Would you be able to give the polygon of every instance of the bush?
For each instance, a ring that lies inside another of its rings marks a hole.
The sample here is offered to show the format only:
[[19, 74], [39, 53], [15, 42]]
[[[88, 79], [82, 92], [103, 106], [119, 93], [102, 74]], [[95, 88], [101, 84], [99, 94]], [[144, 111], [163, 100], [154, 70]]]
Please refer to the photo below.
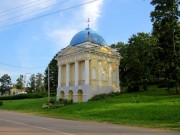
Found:
[[0, 106], [4, 105], [3, 104], [3, 101], [0, 101]]
[[51, 97], [55, 97], [57, 93], [55, 92], [51, 92], [50, 95]]
[[137, 92], [141, 90], [140, 89], [139, 85], [135, 83], [132, 83], [128, 85], [127, 92], [129, 93], [133, 92]]
[[90, 99], [89, 100], [89, 101], [93, 101], [100, 100], [112, 97], [119, 96], [120, 94], [120, 92], [112, 92], [108, 94], [99, 94], [94, 96]]
[[60, 100], [55, 103], [58, 104], [63, 104], [65, 106], [73, 104], [73, 100], [62, 99], [58, 99]]
[[53, 106], [56, 102], [56, 100], [54, 99], [50, 99], [49, 103], [53, 104]]
[[50, 102], [46, 103], [43, 104], [42, 108], [59, 108], [65, 106], [67, 106], [73, 104], [73, 100], [61, 99], [60, 99], [57, 101], [53, 99], [51, 99]]

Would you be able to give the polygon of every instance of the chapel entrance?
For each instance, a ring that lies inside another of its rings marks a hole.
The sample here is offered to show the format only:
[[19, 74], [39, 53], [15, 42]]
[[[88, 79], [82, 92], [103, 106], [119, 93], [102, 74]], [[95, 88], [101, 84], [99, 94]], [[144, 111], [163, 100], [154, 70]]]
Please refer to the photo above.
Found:
[[82, 90], [78, 90], [77, 101], [79, 102], [83, 102], [83, 91]]
[[60, 95], [60, 99], [64, 99], [64, 95], [65, 95], [63, 90], [62, 92], [61, 90]]
[[73, 91], [71, 90], [69, 90], [68, 95], [68, 100], [73, 100]]

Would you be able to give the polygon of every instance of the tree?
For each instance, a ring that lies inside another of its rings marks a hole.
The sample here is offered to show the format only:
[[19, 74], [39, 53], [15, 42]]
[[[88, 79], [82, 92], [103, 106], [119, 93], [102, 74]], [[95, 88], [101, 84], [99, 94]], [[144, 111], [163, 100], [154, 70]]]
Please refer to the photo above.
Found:
[[[57, 53], [50, 62], [49, 65], [49, 73], [50, 79], [49, 77], [50, 81], [50, 90], [55, 91], [57, 89], [58, 81], [58, 70], [57, 61], [54, 59], [57, 57], [58, 53]], [[45, 71], [44, 81], [45, 85], [45, 88], [48, 89], [48, 66]]]
[[0, 91], [2, 95], [8, 90], [10, 91], [12, 83], [11, 84], [11, 79], [9, 75], [8, 74], [4, 74], [0, 79], [1, 86], [0, 87]]
[[112, 45], [111, 47], [115, 48], [118, 50], [122, 57], [120, 64], [120, 74], [121, 82], [126, 83], [129, 87], [129, 91], [137, 91], [141, 88], [139, 87], [142, 86], [142, 89], [146, 90], [146, 85], [149, 80], [150, 80], [151, 76], [151, 64], [153, 57], [152, 49], [155, 42], [152, 36], [149, 34], [141, 32], [141, 33], [134, 34], [131, 38], [129, 38], [128, 44], [125, 44], [121, 42]]
[[117, 42], [119, 43], [113, 44], [110, 46], [118, 51], [116, 52], [120, 52], [118, 53], [120, 54], [122, 58], [120, 59], [119, 74], [120, 79], [121, 83], [122, 84], [126, 83], [125, 82], [124, 69], [125, 71], [124, 64], [126, 62], [125, 55], [126, 57], [127, 44], [126, 44], [122, 42]]
[[151, 20], [153, 23], [153, 34], [155, 38], [156, 36], [157, 44], [156, 51], [157, 53], [156, 58], [158, 70], [158, 76], [163, 82], [167, 84], [167, 87], [174, 86], [176, 86], [177, 93], [179, 88], [180, 74], [180, 45], [180, 28], [178, 20], [180, 16], [180, 11], [178, 10], [180, 2], [180, 0], [152, 0], [151, 4], [156, 7], [155, 8], [151, 13]]
[[34, 79], [36, 79], [34, 74], [32, 74], [29, 80], [30, 90], [34, 92], [36, 89], [36, 84], [35, 86], [36, 80]]
[[43, 89], [42, 91], [43, 85], [43, 75], [41, 73], [37, 73], [36, 78], [36, 90], [41, 91], [42, 93]]
[[15, 81], [17, 81], [16, 85], [15, 85], [17, 89], [23, 89], [24, 86], [22, 85], [24, 85], [23, 80], [23, 75], [19, 75], [21, 76]]

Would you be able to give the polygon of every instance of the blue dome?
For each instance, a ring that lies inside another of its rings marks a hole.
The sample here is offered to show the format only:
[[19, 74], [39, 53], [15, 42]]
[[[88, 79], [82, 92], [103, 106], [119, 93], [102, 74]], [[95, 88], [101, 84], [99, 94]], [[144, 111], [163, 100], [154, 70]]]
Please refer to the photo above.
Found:
[[[92, 43], [94, 43], [100, 45], [106, 45], [106, 43], [104, 39], [98, 34], [94, 31], [89, 28], [86, 28], [86, 29], [77, 33], [72, 39], [70, 43], [71, 46], [75, 46], [82, 43], [90, 41]], [[88, 35], [89, 32], [89, 37]]]

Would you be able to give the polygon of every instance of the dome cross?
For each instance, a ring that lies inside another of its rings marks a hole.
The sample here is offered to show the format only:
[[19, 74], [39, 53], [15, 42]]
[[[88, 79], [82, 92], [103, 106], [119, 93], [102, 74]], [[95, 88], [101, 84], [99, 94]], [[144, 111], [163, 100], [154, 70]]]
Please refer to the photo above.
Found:
[[88, 23], [90, 23], [90, 19], [89, 18], [87, 19], [88, 27], [88, 29], [90, 24]]

